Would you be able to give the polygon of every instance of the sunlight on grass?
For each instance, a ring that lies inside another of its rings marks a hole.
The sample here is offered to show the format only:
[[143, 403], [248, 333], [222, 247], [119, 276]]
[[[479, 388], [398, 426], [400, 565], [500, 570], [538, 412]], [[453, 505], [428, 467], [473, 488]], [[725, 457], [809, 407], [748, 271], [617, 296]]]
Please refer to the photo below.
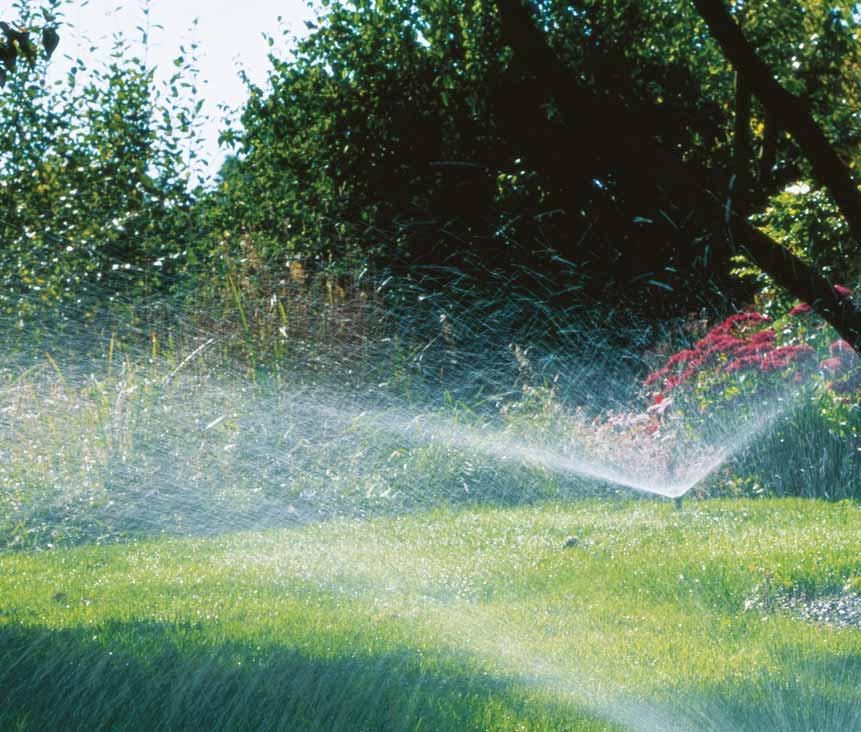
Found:
[[[69, 718], [85, 725], [103, 713], [129, 727], [180, 723], [207, 701], [214, 726], [242, 724], [292, 728], [452, 728], [610, 729], [611, 719], [635, 729], [646, 718], [653, 729], [693, 729], [691, 719], [717, 719], [720, 711], [739, 730], [763, 711], [763, 698], [782, 690], [790, 719], [794, 705], [817, 704], [837, 720], [857, 706], [861, 633], [806, 623], [784, 613], [745, 611], [745, 600], [763, 578], [818, 593], [832, 590], [861, 572], [858, 506], [768, 500], [694, 502], [679, 513], [665, 505], [641, 501], [590, 502], [515, 509], [443, 510], [397, 518], [333, 521], [301, 528], [196, 539], [148, 540], [122, 545], [0, 555], [2, 722], [37, 726]], [[94, 705], [87, 695], [97, 685], [105, 699]], [[577, 535], [577, 547], [561, 548], [568, 535]], [[146, 716], [134, 716], [142, 695]], [[826, 678], [819, 673], [826, 663], [834, 666]]]

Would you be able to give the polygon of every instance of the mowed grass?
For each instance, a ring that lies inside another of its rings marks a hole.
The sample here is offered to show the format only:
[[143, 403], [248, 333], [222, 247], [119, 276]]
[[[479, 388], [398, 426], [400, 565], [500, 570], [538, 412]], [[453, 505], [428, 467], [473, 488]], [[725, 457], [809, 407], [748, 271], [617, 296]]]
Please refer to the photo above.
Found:
[[[797, 500], [689, 501], [680, 512], [665, 503], [639, 500], [591, 500], [562, 505], [448, 510], [366, 521], [340, 520], [297, 528], [189, 539], [152, 539], [129, 544], [0, 554], [0, 729], [585, 730], [661, 729], [844, 730], [861, 729], [861, 631], [807, 623], [779, 611], [745, 610], [745, 601], [794, 589], [816, 594], [835, 592], [861, 573], [861, 506]], [[576, 547], [562, 548], [568, 536], [577, 536]]]

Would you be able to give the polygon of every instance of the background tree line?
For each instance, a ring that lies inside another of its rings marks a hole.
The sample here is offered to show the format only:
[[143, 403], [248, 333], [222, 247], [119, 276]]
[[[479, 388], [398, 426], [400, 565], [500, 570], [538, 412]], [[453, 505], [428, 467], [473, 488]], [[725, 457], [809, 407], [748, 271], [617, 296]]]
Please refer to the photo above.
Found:
[[[170, 288], [207, 288], [223, 271], [224, 257], [253, 262], [254, 270], [277, 279], [299, 261], [305, 270], [345, 272], [364, 267], [407, 274], [429, 266], [471, 271], [480, 279], [500, 270], [527, 289], [536, 270], [552, 281], [552, 305], [607, 304], [649, 315], [675, 315], [705, 308], [739, 307], [758, 295], [763, 308], [792, 298], [739, 240], [737, 222], [749, 217], [779, 248], [767, 251], [824, 276], [813, 293], [828, 299], [827, 281], [851, 284], [858, 279], [859, 250], [847, 218], [778, 112], [754, 91], [715, 38], [703, 6], [729, 14], [761, 60], [821, 130], [851, 181], [859, 153], [859, 27], [852, 2], [750, 0], [730, 4], [656, 0], [548, 2], [427, 0], [331, 1], [288, 58], [273, 57], [267, 86], [252, 86], [239, 124], [221, 135], [233, 151], [212, 187], [196, 187], [188, 182], [200, 103], [193, 93], [194, 67], [184, 56], [166, 89], [157, 89], [150, 69], [120, 41], [108, 61], [77, 82], [83, 59], [54, 87], [46, 83], [44, 53], [33, 64], [15, 64], [0, 98], [0, 272], [3, 309], [21, 319], [33, 312], [57, 314], [62, 302], [119, 293], [129, 297]], [[15, 27], [40, 29], [63, 13], [57, 0], [41, 8], [19, 1]]]

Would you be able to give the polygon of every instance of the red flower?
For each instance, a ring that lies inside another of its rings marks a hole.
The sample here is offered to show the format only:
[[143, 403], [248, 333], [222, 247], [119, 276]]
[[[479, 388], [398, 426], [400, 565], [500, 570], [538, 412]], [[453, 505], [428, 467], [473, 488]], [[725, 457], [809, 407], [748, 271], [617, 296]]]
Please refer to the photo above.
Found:
[[746, 368], [758, 367], [761, 372], [769, 372], [782, 370], [800, 358], [813, 356], [814, 352], [812, 348], [805, 344], [781, 346], [772, 350], [770, 344], [763, 344], [751, 343], [746, 346], [737, 350], [734, 359], [723, 369], [724, 373], [731, 374]]
[[721, 352], [730, 352], [734, 349], [744, 344], [744, 341], [731, 335], [721, 334], [710, 334], [705, 338], [699, 341], [696, 345], [697, 350], [704, 355], [710, 355]]
[[726, 372], [730, 373], [748, 365], [759, 365], [761, 360], [759, 354], [769, 350], [777, 337], [773, 330], [761, 330], [745, 338], [744, 325], [771, 321], [767, 316], [754, 312], [740, 312], [727, 318], [708, 332], [705, 337], [698, 341], [692, 349], [684, 349], [670, 357], [660, 369], [649, 375], [645, 381], [645, 385], [650, 385], [660, 380], [664, 380], [664, 390], [669, 391], [688, 380], [703, 366], [721, 356], [731, 358], [731, 363]]
[[756, 312], [741, 312], [728, 317], [727, 319], [713, 329], [708, 336], [722, 335], [730, 333], [735, 326], [747, 323], [767, 322], [771, 320], [769, 317]]
[[670, 368], [675, 365], [686, 362], [696, 355], [696, 351], [688, 349], [684, 349], [671, 357], [666, 363], [664, 367], [666, 369]]
[[666, 397], [659, 393], [656, 393], [654, 397], [653, 403], [655, 404], [659, 404], [664, 401]]
[[853, 349], [851, 345], [846, 341], [842, 339], [839, 339], [830, 344], [829, 349], [832, 354], [843, 353], [852, 353]]
[[659, 370], [648, 375], [644, 381], [644, 385], [648, 386], [660, 379], [664, 376], [663, 370]]
[[819, 365], [820, 369], [831, 371], [838, 371], [842, 369], [844, 365], [843, 359], [839, 357], [831, 357], [821, 361]]
[[775, 354], [787, 354], [793, 361], [800, 357], [812, 357], [815, 353], [813, 348], [809, 345], [805, 344], [799, 344], [795, 345], [788, 345], [782, 346], [774, 351]]
[[783, 368], [802, 357], [812, 357], [815, 353], [812, 347], [806, 344], [780, 346], [766, 355], [763, 361], [764, 370], [775, 370]]
[[852, 296], [853, 293], [851, 289], [843, 285], [837, 284], [833, 286], [835, 290], [841, 299], [846, 299]]
[[735, 350], [735, 356], [741, 358], [766, 352], [773, 348], [773, 343], [765, 342], [758, 343], [754, 341]]
[[789, 312], [789, 316], [795, 316], [808, 313], [812, 311], [812, 307], [807, 303], [801, 302], [792, 308]]
[[776, 334], [774, 330], [770, 329], [765, 329], [754, 334], [750, 339], [752, 343], [763, 343], [761, 342], [773, 343], [776, 338]]
[[666, 388], [668, 392], [683, 382], [683, 379], [679, 376], [669, 376], [666, 380]]
[[746, 368], [761, 366], [763, 358], [758, 355], [754, 354], [752, 355], [748, 355], [737, 358], [724, 367], [724, 373], [731, 374]]

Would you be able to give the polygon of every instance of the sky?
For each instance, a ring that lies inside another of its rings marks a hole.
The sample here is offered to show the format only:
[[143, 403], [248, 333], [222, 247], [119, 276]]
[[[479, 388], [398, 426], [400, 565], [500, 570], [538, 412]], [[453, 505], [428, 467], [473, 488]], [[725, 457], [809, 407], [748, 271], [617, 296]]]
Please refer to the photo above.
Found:
[[[212, 161], [209, 173], [215, 173], [224, 157], [217, 144], [220, 114], [217, 107], [222, 103], [237, 109], [243, 102], [247, 94], [237, 72], [243, 67], [254, 82], [262, 85], [267, 77], [269, 48], [263, 38], [264, 32], [280, 38], [278, 16], [282, 17], [282, 25], [293, 34], [300, 35], [306, 32], [304, 21], [315, 16], [304, 0], [159, 0], [123, 2], [119, 0], [85, 0], [65, 4], [60, 46], [52, 62], [52, 74], [62, 74], [71, 62], [63, 56], [80, 56], [91, 67], [98, 62], [96, 55], [89, 52], [89, 47], [94, 44], [103, 49], [106, 57], [110, 50], [112, 35], [119, 31], [131, 39], [138, 39], [146, 18], [142, 8], [149, 6], [150, 40], [147, 61], [156, 68], [158, 77], [166, 78], [175, 70], [172, 62], [180, 52], [181, 45], [199, 44], [200, 91], [205, 101], [204, 109], [211, 118], [206, 125], [203, 154]], [[11, 0], [0, 0], [0, 17], [12, 16]], [[287, 51], [286, 46], [275, 46], [276, 51]]]

